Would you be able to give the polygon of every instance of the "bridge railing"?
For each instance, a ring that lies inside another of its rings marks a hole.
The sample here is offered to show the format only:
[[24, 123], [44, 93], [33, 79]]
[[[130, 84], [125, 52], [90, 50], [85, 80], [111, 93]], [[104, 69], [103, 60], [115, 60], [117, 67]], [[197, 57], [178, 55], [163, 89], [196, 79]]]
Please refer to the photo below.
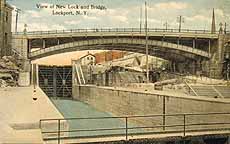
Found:
[[[43, 136], [44, 140], [55, 140], [60, 144], [61, 140], [68, 139], [94, 138], [107, 137], [118, 137], [122, 140], [127, 140], [132, 137], [139, 136], [147, 135], [152, 136], [152, 138], [158, 134], [176, 134], [176, 136], [185, 137], [193, 133], [198, 134], [200, 131], [200, 134], [210, 132], [217, 134], [224, 131], [224, 132], [228, 131], [230, 134], [230, 123], [229, 121], [230, 117], [230, 113], [184, 113], [182, 114], [163, 114], [157, 115], [135, 116], [109, 117], [102, 117], [80, 118], [51, 119], [44, 119], [40, 120], [40, 126]], [[50, 122], [56, 122], [56, 129], [43, 130], [43, 124]], [[70, 125], [70, 130], [63, 130], [61, 125], [62, 121], [67, 121]], [[68, 136], [65, 134], [68, 133]]]
[[[74, 33], [82, 33], [95, 32], [93, 33], [101, 32], [105, 33], [106, 32], [137, 32], [144, 33], [145, 31], [145, 29], [135, 28], [94, 28], [92, 29], [78, 29], [60, 30], [42, 31], [36, 31], [20, 32], [13, 33], [16, 35], [21, 35], [25, 34], [30, 35], [34, 35], [51, 34], [57, 34]], [[198, 30], [184, 29], [178, 30], [180, 29], [170, 29], [152, 28], [148, 28], [147, 31], [150, 32], [161, 32], [178, 33], [192, 33], [207, 34], [211, 34], [211, 31], [207, 30]], [[218, 33], [217, 31], [216, 34]]]

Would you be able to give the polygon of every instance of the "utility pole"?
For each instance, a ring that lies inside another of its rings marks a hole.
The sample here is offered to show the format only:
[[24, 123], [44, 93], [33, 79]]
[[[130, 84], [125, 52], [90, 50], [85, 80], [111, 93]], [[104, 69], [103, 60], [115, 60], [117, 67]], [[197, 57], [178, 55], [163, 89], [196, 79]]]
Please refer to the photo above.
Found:
[[145, 28], [146, 42], [146, 73], [147, 81], [145, 82], [149, 83], [149, 71], [148, 56], [148, 23], [147, 18], [148, 20], [147, 9], [147, 4], [145, 0]]
[[142, 30], [142, 5], [140, 8], [140, 34]]
[[181, 32], [182, 23], [184, 23], [184, 19], [181, 15], [177, 18], [177, 22], [179, 23], [179, 32]]
[[18, 19], [19, 14], [21, 11], [21, 9], [17, 8], [16, 8], [15, 12], [16, 10], [16, 16], [15, 29], [15, 33], [17, 33], [17, 29]]
[[225, 21], [224, 28], [224, 34], [228, 33], [227, 32], [227, 23]]

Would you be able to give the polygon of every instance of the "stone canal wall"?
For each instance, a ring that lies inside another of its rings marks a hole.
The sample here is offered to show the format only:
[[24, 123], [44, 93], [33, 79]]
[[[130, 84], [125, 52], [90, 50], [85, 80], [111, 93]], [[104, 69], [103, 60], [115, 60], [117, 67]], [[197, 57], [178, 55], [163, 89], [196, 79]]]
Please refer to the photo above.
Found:
[[[164, 114], [193, 113], [201, 113], [226, 112], [230, 112], [230, 104], [229, 100], [219, 100], [212, 98], [205, 98], [182, 96], [177, 96], [170, 94], [173, 96], [157, 94], [153, 94], [143, 91], [127, 90], [120, 88], [97, 87], [95, 86], [73, 86], [73, 98], [86, 103], [101, 111], [105, 111], [111, 113], [116, 116], [139, 115], [147, 115]], [[186, 123], [189, 124], [193, 123], [216, 122], [228, 122], [230, 119], [230, 115], [222, 115], [200, 116], [191, 116], [186, 116]], [[150, 126], [154, 126], [163, 124], [163, 117], [147, 118], [132, 118], [131, 120], [136, 123], [140, 125]], [[183, 116], [176, 117], [165, 117], [165, 125], [178, 124], [183, 124]], [[194, 126], [190, 129], [196, 129], [200, 128], [200, 126]], [[184, 127], [179, 126], [178, 129], [182, 129]], [[189, 129], [189, 127], [186, 128]]]

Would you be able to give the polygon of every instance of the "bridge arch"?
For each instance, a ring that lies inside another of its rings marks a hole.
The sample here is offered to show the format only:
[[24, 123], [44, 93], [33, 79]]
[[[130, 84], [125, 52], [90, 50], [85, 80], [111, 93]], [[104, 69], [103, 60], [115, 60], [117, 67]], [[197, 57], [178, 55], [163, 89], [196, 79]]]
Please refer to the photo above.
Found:
[[[81, 40], [69, 43], [54, 46], [42, 49], [35, 51], [29, 53], [29, 57], [32, 61], [33, 60], [53, 55], [68, 52], [78, 51], [85, 50], [114, 50], [129, 51], [134, 52], [145, 53], [145, 46], [146, 42], [144, 39], [130, 38], [96, 38], [98, 39], [85, 40]], [[172, 53], [179, 56], [188, 57], [194, 59], [198, 57], [206, 58], [210, 58], [208, 52], [197, 49], [187, 46], [162, 41], [152, 40], [148, 40], [149, 50], [149, 54], [161, 57], [165, 59], [169, 59], [168, 54]]]

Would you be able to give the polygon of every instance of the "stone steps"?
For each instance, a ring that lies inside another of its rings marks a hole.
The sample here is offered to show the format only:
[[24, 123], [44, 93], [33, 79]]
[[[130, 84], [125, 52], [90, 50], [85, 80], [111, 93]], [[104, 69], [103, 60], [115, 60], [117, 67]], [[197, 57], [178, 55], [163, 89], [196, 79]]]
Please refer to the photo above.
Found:
[[217, 90], [221, 93], [223, 97], [228, 98], [230, 98], [230, 87], [222, 86], [215, 86], [216, 90]]
[[219, 97], [230, 98], [230, 88], [226, 86], [191, 86], [191, 88], [195, 91], [198, 96], [204, 96], [216, 98]]

